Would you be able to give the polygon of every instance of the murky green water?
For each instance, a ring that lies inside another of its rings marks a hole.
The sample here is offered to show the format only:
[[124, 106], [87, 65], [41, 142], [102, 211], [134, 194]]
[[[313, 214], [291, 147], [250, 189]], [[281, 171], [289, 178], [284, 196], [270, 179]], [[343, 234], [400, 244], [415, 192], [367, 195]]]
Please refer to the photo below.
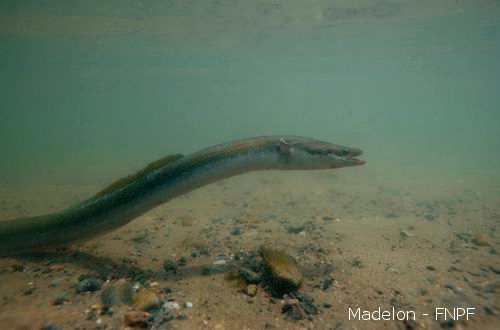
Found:
[[393, 172], [456, 173], [490, 176], [497, 174], [500, 163], [500, 94], [498, 88], [500, 81], [500, 8], [495, 1], [446, 2], [419, 4], [402, 1], [361, 2], [356, 6], [345, 2], [245, 2], [237, 3], [218, 1], [200, 4], [183, 2], [107, 4], [87, 2], [74, 6], [56, 0], [43, 5], [36, 2], [21, 4], [12, 1], [2, 3], [0, 30], [0, 119], [1, 176], [11, 178], [44, 172], [90, 169], [111, 174], [114, 169], [131, 170], [157, 157], [173, 152], [188, 152], [223, 141], [255, 135], [290, 134], [309, 136], [363, 149], [369, 167]]

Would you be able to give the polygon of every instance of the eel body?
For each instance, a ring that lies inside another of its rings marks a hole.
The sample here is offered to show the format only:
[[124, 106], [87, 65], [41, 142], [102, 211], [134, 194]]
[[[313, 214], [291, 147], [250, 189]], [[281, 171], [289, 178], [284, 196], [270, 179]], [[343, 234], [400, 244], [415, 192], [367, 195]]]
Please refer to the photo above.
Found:
[[55, 213], [31, 217], [0, 221], [0, 256], [5, 256], [38, 251], [53, 248], [64, 247], [74, 242], [88, 240], [116, 229], [151, 209], [189, 191], [232, 176], [251, 171], [264, 170], [311, 170], [336, 168], [348, 166], [361, 165], [364, 161], [353, 158], [363, 153], [359, 150], [306, 138], [291, 136], [265, 136], [234, 141], [210, 147], [189, 155], [171, 155], [152, 163], [134, 175], [119, 180], [87, 200], [77, 205]]

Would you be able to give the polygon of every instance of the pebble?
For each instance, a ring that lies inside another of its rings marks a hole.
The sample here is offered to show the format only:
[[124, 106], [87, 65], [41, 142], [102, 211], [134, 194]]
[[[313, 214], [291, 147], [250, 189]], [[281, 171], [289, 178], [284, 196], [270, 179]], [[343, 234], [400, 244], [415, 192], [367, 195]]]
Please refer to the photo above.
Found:
[[424, 218], [427, 220], [431, 221], [436, 219], [436, 216], [434, 214], [428, 213], [424, 215]]
[[491, 246], [491, 244], [489, 236], [485, 234], [480, 232], [481, 233], [477, 233], [472, 240], [473, 243], [478, 246]]
[[186, 308], [192, 308], [193, 307], [193, 303], [191, 302], [186, 302], [185, 305]]
[[497, 291], [500, 287], [500, 280], [496, 280], [498, 281], [491, 282], [485, 285], [482, 291], [486, 293], [493, 293]]
[[59, 285], [62, 280], [61, 278], [54, 278], [56, 279], [52, 279], [49, 285], [49, 287], [50, 287], [54, 288], [59, 286]]
[[68, 293], [63, 291], [56, 294], [53, 301], [52, 300], [53, 305], [61, 305], [65, 303], [67, 301], [69, 301], [68, 296], [69, 298], [69, 294]]
[[303, 301], [301, 305], [305, 312], [310, 315], [316, 315], [318, 311], [317, 308], [311, 301], [307, 300], [305, 301]]
[[178, 261], [178, 265], [181, 266], [181, 267], [186, 265], [188, 261], [188, 257], [184, 256], [181, 256]]
[[148, 288], [140, 288], [137, 292], [133, 298], [131, 304], [135, 309], [150, 312], [154, 311], [159, 309], [161, 305], [161, 302], [159, 298], [154, 289]]
[[80, 280], [76, 286], [76, 289], [77, 293], [94, 292], [101, 289], [102, 283], [103, 282], [99, 279], [95, 278], [87, 278]]
[[314, 299], [310, 296], [304, 293], [296, 292], [294, 294], [301, 303], [300, 305], [305, 312], [309, 315], [315, 315], [318, 313], [318, 309], [314, 303]]
[[239, 227], [234, 227], [230, 232], [230, 234], [236, 236], [241, 235], [241, 228]]
[[298, 234], [304, 231], [305, 231], [305, 225], [300, 225], [302, 226], [289, 226], [287, 229], [288, 233], [291, 233]]
[[245, 251], [241, 250], [234, 253], [234, 259], [238, 261], [243, 260], [247, 255]]
[[401, 238], [405, 239], [411, 237], [412, 235], [411, 233], [406, 230], [400, 230], [400, 234]]
[[125, 325], [135, 327], [147, 328], [148, 327], [147, 322], [149, 315], [149, 313], [141, 311], [128, 311], [124, 316], [124, 321]]
[[33, 293], [35, 289], [36, 288], [32, 285], [30, 285], [24, 289], [23, 292], [25, 295], [29, 295]]
[[53, 271], [60, 271], [64, 270], [64, 266], [60, 264], [52, 264], [48, 267]]
[[109, 284], [103, 290], [101, 294], [101, 301], [104, 306], [110, 306], [124, 304], [131, 304], [134, 294], [134, 289], [132, 285], [124, 279], [121, 279]]
[[282, 313], [287, 315], [286, 316], [286, 317], [292, 320], [298, 321], [304, 319], [304, 315], [300, 306], [298, 303], [289, 302], [285, 302], [282, 307]]
[[293, 290], [298, 288], [303, 280], [303, 276], [297, 268], [295, 260], [284, 251], [262, 246], [259, 251], [267, 271], [268, 271], [278, 286], [285, 290]]
[[334, 280], [333, 279], [331, 276], [326, 276], [323, 281], [322, 288], [322, 290], [326, 290], [332, 286]]
[[165, 260], [165, 261], [163, 266], [165, 271], [170, 272], [177, 273], [179, 266], [175, 260], [169, 259]]
[[351, 264], [353, 267], [357, 267], [361, 268], [363, 267], [363, 263], [361, 259], [357, 256], [352, 259]]
[[489, 268], [495, 273], [499, 275], [500, 275], [500, 265], [490, 265]]
[[42, 330], [57, 330], [57, 327], [54, 325], [46, 325], [44, 326], [43, 326], [39, 329]]
[[258, 286], [254, 284], [249, 284], [246, 288], [246, 292], [248, 296], [253, 297], [256, 295]]
[[168, 302], [164, 303], [163, 307], [166, 311], [179, 310], [180, 307], [178, 303], [176, 302]]
[[247, 283], [252, 284], [259, 284], [261, 281], [262, 280], [260, 275], [248, 269], [244, 268], [240, 268], [239, 271], [239, 275], [241, 279]]
[[226, 260], [222, 259], [217, 259], [219, 260], [215, 260], [213, 263], [213, 265], [224, 265], [226, 264]]

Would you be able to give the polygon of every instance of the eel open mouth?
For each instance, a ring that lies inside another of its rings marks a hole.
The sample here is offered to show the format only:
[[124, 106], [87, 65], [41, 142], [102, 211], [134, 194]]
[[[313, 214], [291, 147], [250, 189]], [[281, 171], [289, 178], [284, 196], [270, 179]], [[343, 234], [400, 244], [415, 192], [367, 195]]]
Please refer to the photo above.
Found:
[[366, 163], [366, 161], [355, 158], [356, 157], [362, 155], [363, 153], [362, 151], [358, 149], [354, 149], [354, 150], [346, 159], [353, 161], [355, 164], [356, 165], [362, 165]]

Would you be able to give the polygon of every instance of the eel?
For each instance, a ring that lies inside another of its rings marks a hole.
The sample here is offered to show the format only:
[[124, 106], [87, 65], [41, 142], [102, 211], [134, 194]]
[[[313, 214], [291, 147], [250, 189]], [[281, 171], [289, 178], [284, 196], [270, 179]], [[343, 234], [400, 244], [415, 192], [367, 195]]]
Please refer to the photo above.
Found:
[[198, 188], [223, 179], [250, 171], [267, 170], [307, 170], [330, 169], [364, 164], [363, 160], [354, 158], [362, 154], [361, 150], [302, 137], [290, 136], [263, 136], [238, 140], [213, 146], [186, 156], [179, 154], [171, 155], [154, 162], [135, 174], [118, 180], [85, 201], [61, 211], [45, 215], [0, 221], [0, 256], [5, 256], [35, 252], [48, 249], [67, 247], [71, 243], [85, 241], [107, 233], [126, 224], [151, 209], [176, 197]]

